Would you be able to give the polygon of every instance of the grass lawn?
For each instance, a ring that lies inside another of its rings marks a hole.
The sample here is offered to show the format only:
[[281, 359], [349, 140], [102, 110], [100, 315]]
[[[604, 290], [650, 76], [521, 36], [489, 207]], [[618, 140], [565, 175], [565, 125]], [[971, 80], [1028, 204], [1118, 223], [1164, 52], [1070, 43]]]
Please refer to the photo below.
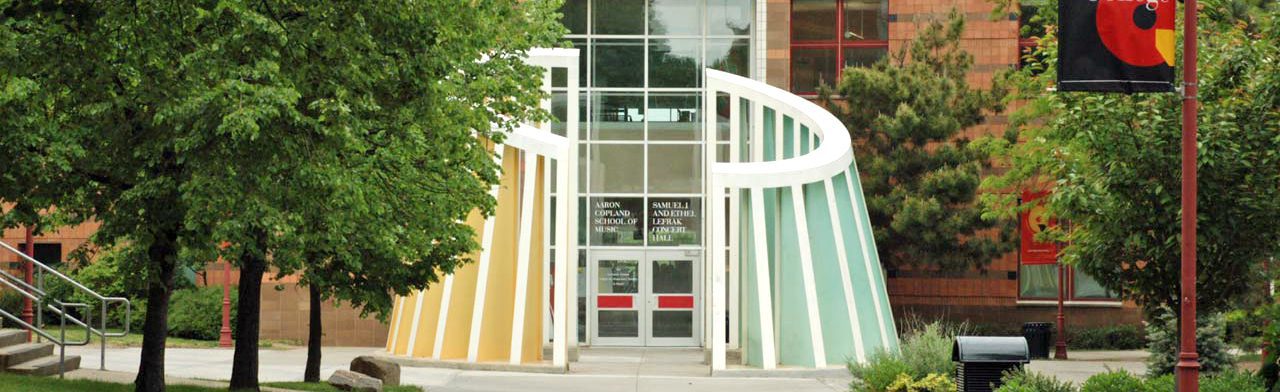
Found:
[[[169, 337], [166, 341], [166, 348], [218, 348], [218, 340], [203, 340]], [[141, 347], [143, 338], [140, 330], [132, 330], [124, 337], [107, 337], [107, 347]], [[259, 343], [261, 348], [288, 348], [297, 346], [296, 342], [285, 340], [262, 339]], [[78, 341], [83, 340], [86, 332], [83, 328], [74, 328], [68, 327], [66, 331], [66, 338], [70, 341]], [[97, 346], [99, 341], [98, 335], [90, 335], [90, 346]], [[47, 330], [55, 337], [59, 336], [57, 327], [51, 327]], [[108, 329], [113, 332], [119, 332], [117, 330]]]
[[[133, 384], [118, 384], [94, 381], [80, 380], [63, 380], [56, 377], [36, 377], [7, 374], [0, 373], [0, 392], [32, 392], [55, 391], [78, 392], [128, 392], [133, 390]], [[172, 392], [203, 392], [224, 391], [223, 389], [178, 385], [170, 385], [165, 389]]]
[[[294, 382], [273, 382], [271, 383], [263, 383], [262, 386], [302, 391], [317, 392], [324, 392], [341, 391], [324, 382], [316, 383]], [[415, 386], [397, 386], [393, 387], [384, 387], [384, 392], [423, 392], [422, 388]]]

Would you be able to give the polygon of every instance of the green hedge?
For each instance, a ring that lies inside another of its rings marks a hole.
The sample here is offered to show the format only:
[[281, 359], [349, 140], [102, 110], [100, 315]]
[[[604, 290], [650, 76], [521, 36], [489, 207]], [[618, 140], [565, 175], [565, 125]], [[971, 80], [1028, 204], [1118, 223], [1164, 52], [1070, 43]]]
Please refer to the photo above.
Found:
[[1138, 326], [1130, 325], [1118, 325], [1105, 327], [1076, 329], [1074, 333], [1068, 332], [1068, 347], [1073, 349], [1096, 350], [1130, 350], [1145, 349], [1147, 345], [1146, 331]]
[[[203, 340], [218, 340], [221, 328], [223, 288], [216, 286], [176, 290], [171, 297], [168, 321], [169, 335], [175, 337]], [[237, 290], [231, 289], [231, 314], [233, 332], [237, 311]]]

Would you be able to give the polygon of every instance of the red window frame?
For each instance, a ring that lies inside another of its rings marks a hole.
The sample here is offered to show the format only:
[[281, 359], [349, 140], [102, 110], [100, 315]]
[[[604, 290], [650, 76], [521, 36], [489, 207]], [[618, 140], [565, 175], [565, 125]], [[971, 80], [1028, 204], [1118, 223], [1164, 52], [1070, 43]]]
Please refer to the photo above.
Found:
[[[886, 31], [886, 39], [876, 40], [845, 40], [844, 33], [845, 0], [829, 0], [836, 3], [836, 35], [835, 40], [800, 40], [790, 39], [789, 57], [794, 59], [794, 52], [798, 49], [827, 49], [836, 51], [836, 71], [835, 79], [831, 82], [838, 84], [841, 77], [839, 70], [843, 69], [845, 61], [844, 48], [883, 48], [887, 52], [889, 45], [888, 35]], [[794, 75], [795, 71], [795, 60], [789, 60], [789, 76]], [[799, 95], [816, 95], [816, 91], [791, 91]], [[789, 37], [795, 37], [795, 23], [790, 23], [789, 28]], [[886, 11], [885, 18], [889, 17]], [[888, 0], [880, 0], [886, 2]]]

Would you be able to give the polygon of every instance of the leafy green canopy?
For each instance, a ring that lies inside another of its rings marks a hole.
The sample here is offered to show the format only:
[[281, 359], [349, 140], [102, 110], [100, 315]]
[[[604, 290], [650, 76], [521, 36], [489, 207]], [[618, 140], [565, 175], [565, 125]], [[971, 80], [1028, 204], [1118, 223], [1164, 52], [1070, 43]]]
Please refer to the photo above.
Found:
[[[1097, 278], [1102, 285], [1142, 304], [1149, 312], [1162, 306], [1179, 309], [1181, 100], [1178, 94], [1121, 95], [1090, 93], [1054, 93], [1046, 90], [1053, 85], [1058, 44], [1052, 33], [1057, 19], [1050, 4], [1036, 17], [1050, 27], [1023, 69], [1013, 77], [1025, 106], [1011, 116], [1012, 131], [1017, 133], [1017, 143], [992, 139], [979, 143], [1002, 155], [1011, 167], [1005, 174], [986, 179], [983, 200], [995, 217], [1014, 213], [1014, 196], [1000, 191], [1041, 185], [1054, 190], [1046, 205], [1052, 214], [1071, 223], [1071, 232], [1046, 233], [1049, 238], [1068, 242], [1061, 259]], [[1198, 230], [1198, 304], [1205, 313], [1226, 310], [1239, 300], [1260, 277], [1258, 264], [1280, 248], [1280, 18], [1274, 4], [1258, 5], [1247, 1], [1203, 0], [1200, 22], [1200, 78]]]
[[[842, 120], [851, 133], [880, 259], [889, 266], [904, 265], [932, 266], [947, 271], [983, 268], [993, 259], [1012, 250], [1010, 225], [981, 219], [981, 210], [975, 203], [981, 174], [991, 166], [986, 151], [973, 148], [961, 132], [983, 122], [987, 115], [1003, 110], [1000, 100], [1005, 93], [998, 82], [988, 91], [967, 85], [966, 78], [973, 62], [972, 56], [959, 47], [964, 27], [964, 16], [953, 9], [947, 19], [931, 21], [907, 47], [870, 67], [848, 67], [834, 92], [841, 96], [833, 103], [828, 90], [822, 93], [828, 108]], [[1006, 228], [995, 236], [984, 232], [997, 227]]]

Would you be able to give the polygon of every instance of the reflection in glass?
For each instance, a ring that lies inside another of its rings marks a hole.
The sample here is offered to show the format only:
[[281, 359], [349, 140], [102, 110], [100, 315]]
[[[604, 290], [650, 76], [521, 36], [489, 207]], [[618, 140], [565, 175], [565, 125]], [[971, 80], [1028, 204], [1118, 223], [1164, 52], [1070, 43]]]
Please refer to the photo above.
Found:
[[792, 49], [792, 91], [806, 93], [815, 92], [820, 83], [831, 86], [835, 84], [837, 68], [836, 63], [836, 54], [834, 49]]
[[701, 54], [701, 39], [651, 39], [649, 50], [649, 87], [696, 87], [700, 86], [699, 61]]
[[702, 123], [699, 109], [701, 98], [700, 94], [672, 94], [650, 93], [648, 112], [648, 140], [700, 140]]
[[646, 116], [643, 93], [603, 93], [594, 95], [595, 106], [593, 110], [594, 121], [591, 127], [590, 140], [641, 140], [643, 136], [643, 122]]
[[655, 193], [680, 193], [685, 194], [701, 192], [701, 152], [702, 146], [694, 144], [682, 144], [680, 145], [649, 145], [649, 154], [656, 158], [649, 161], [648, 169], [649, 181], [648, 191]]
[[590, 187], [592, 193], [638, 193], [643, 191], [644, 150], [642, 145], [631, 144], [623, 145], [596, 144], [591, 146]]
[[1105, 288], [1093, 277], [1077, 269], [1071, 274], [1074, 284], [1072, 298], [1103, 299], [1115, 299], [1119, 296]]
[[595, 34], [644, 34], [644, 1], [628, 0], [594, 0], [592, 18], [592, 27]]
[[683, 0], [650, 0], [649, 9], [649, 33], [655, 35], [695, 35], [700, 34], [701, 21], [700, 8], [697, 1]]
[[643, 245], [644, 236], [643, 199], [638, 197], [592, 197], [590, 201], [590, 212], [589, 228], [591, 245], [604, 246], [634, 246]]
[[638, 311], [630, 310], [618, 311], [620, 310], [598, 310], [598, 337], [638, 337]]
[[748, 39], [707, 39], [706, 58], [708, 67], [746, 77], [750, 74], [749, 66], [750, 56]]
[[[552, 107], [551, 111], [556, 120], [552, 124], [552, 130], [554, 134], [561, 136], [566, 136], [568, 111], [568, 93], [552, 93]], [[588, 125], [587, 122], [586, 94], [579, 93], [578, 122], [580, 138]]]
[[644, 41], [639, 39], [627, 40], [614, 39], [616, 40], [596, 40], [593, 49], [594, 56], [593, 63], [594, 76], [592, 83], [594, 87], [642, 87], [644, 75], [641, 71], [644, 59]]
[[652, 285], [654, 294], [693, 294], [693, 262], [690, 260], [654, 260], [652, 264]]
[[836, 40], [836, 0], [793, 0], [791, 10], [791, 28], [793, 41], [832, 40]]
[[863, 67], [867, 67], [873, 65], [878, 61], [886, 56], [888, 51], [887, 47], [880, 47], [860, 48], [848, 47], [844, 49], [844, 59], [846, 67], [852, 66]]
[[639, 262], [636, 260], [600, 260], [598, 266], [598, 284], [597, 289], [599, 294], [638, 294]]
[[579, 249], [579, 254], [577, 264], [577, 292], [578, 300], [577, 306], [578, 310], [577, 325], [578, 342], [586, 343], [587, 327], [587, 310], [588, 302], [586, 298], [588, 289], [587, 282], [587, 262], [585, 249]]
[[691, 197], [671, 197], [669, 198], [650, 198], [648, 212], [649, 238], [648, 242], [650, 246], [697, 245], [701, 243], [700, 235], [702, 216], [701, 198]]
[[1019, 275], [1020, 297], [1025, 298], [1056, 298], [1058, 289], [1058, 266], [1055, 264], [1046, 264], [1042, 265], [1021, 265]]
[[586, 39], [570, 39], [571, 48], [579, 49], [579, 74], [578, 87], [587, 87], [587, 76], [590, 70], [588, 63], [588, 47]]
[[559, 11], [564, 15], [561, 23], [569, 30], [569, 34], [587, 34], [587, 6], [588, 0], [566, 0]]
[[750, 33], [752, 9], [750, 0], [707, 0], [708, 27], [708, 35], [745, 35]]
[[845, 25], [843, 34], [846, 41], [867, 40], [887, 40], [888, 7], [887, 0], [845, 0], [844, 9], [844, 21]]
[[658, 338], [688, 338], [693, 337], [693, 320], [692, 311], [662, 311], [656, 310], [652, 312], [652, 321], [653, 337]]

